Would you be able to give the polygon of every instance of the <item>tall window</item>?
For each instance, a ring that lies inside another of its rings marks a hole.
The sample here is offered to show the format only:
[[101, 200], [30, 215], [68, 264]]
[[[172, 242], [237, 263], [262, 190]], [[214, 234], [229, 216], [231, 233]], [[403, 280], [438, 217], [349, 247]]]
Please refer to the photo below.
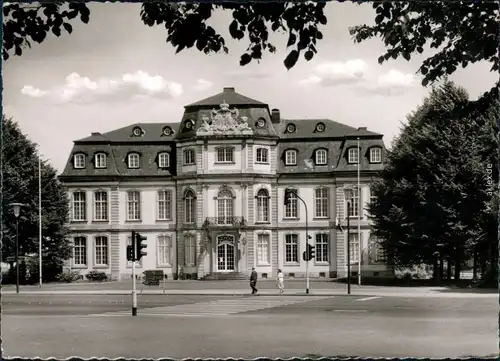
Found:
[[185, 222], [186, 223], [194, 223], [195, 221], [195, 197], [194, 193], [190, 190], [188, 190], [185, 194], [184, 204]]
[[232, 224], [233, 220], [233, 198], [231, 192], [228, 190], [221, 190], [218, 195], [217, 200], [217, 218], [218, 216], [217, 223], [220, 224]]
[[129, 168], [133, 168], [135, 169], [140, 167], [139, 154], [135, 153], [132, 153], [128, 155], [128, 166]]
[[359, 234], [357, 233], [351, 233], [349, 234], [350, 244], [350, 256], [351, 262], [358, 262], [359, 260]]
[[185, 149], [183, 152], [183, 164], [186, 165], [194, 165], [195, 163], [195, 154], [193, 149]]
[[172, 217], [172, 192], [169, 190], [161, 190], [159, 191], [158, 192], [158, 196], [157, 219], [159, 220], [170, 220]]
[[109, 263], [109, 259], [108, 238], [105, 236], [99, 236], [95, 238], [95, 265], [98, 266], [107, 266]]
[[170, 266], [171, 264], [171, 254], [172, 242], [171, 237], [164, 235], [160, 235], [157, 239], [157, 245], [158, 265], [165, 266]]
[[315, 189], [315, 217], [318, 218], [327, 218], [328, 216], [329, 200], [329, 193], [328, 188], [324, 187], [320, 188]]
[[297, 163], [297, 159], [296, 155], [297, 155], [295, 150], [287, 150], [285, 153], [285, 165], [296, 165]]
[[315, 245], [315, 256], [316, 262], [320, 262], [325, 263], [329, 262], [329, 238], [328, 234], [316, 234]]
[[320, 149], [316, 151], [315, 156], [315, 163], [318, 165], [326, 165], [327, 163], [327, 151], [324, 149]]
[[73, 193], [73, 221], [85, 221], [86, 219], [86, 193], [83, 191], [78, 191]]
[[269, 234], [258, 234], [257, 245], [257, 264], [260, 265], [266, 265], [270, 264], [270, 238]]
[[[359, 196], [359, 192], [357, 188], [354, 188], [352, 194], [352, 198], [349, 200], [350, 202], [349, 212], [348, 213], [349, 217], [358, 217], [360, 199]], [[346, 210], [347, 208], [347, 203], [346, 205]]]
[[386, 261], [386, 257], [384, 249], [381, 243], [381, 239], [375, 234], [377, 233], [372, 232], [371, 234], [370, 232], [369, 243], [369, 261], [373, 263], [382, 262]]
[[348, 151], [348, 163], [358, 163], [359, 157], [359, 152], [358, 148], [350, 148]]
[[234, 149], [231, 147], [222, 147], [217, 149], [217, 162], [220, 163], [232, 163], [234, 160], [233, 153]]
[[80, 169], [85, 168], [85, 155], [80, 153], [81, 154], [75, 154], [74, 157], [74, 168]]
[[285, 218], [298, 218], [298, 200], [295, 193], [291, 193], [293, 194], [290, 197], [290, 201], [289, 203], [285, 205]]
[[170, 162], [169, 153], [163, 152], [158, 155], [158, 164], [159, 168], [169, 168], [170, 164]]
[[269, 222], [269, 197], [268, 192], [266, 189], [262, 189], [258, 191], [257, 196], [257, 222]]
[[193, 235], [189, 234], [184, 236], [185, 248], [185, 265], [188, 266], [195, 266], [196, 264], [196, 237]]
[[[127, 246], [132, 245], [133, 245], [132, 238], [130, 234], [128, 235], [127, 236]], [[142, 267], [142, 262], [143, 258], [139, 259], [141, 260], [136, 261], [136, 267]], [[132, 267], [132, 261], [127, 260], [127, 267]], [[135, 253], [135, 250], [134, 251]]]
[[127, 192], [127, 220], [139, 220], [141, 219], [140, 208], [140, 192], [138, 191], [131, 191]]
[[268, 149], [264, 148], [257, 148], [256, 151], [256, 163], [268, 163]]
[[95, 167], [98, 168], [106, 168], [106, 154], [104, 153], [97, 153], [95, 156]]
[[108, 220], [108, 195], [106, 191], [98, 191], [94, 192], [94, 219], [97, 221], [104, 221]]
[[381, 148], [371, 148], [370, 151], [370, 162], [373, 163], [380, 163], [381, 161]]
[[73, 258], [73, 262], [75, 266], [86, 266], [87, 264], [87, 242], [86, 237], [74, 237]]
[[297, 263], [299, 262], [299, 258], [298, 254], [299, 252], [298, 241], [298, 235], [294, 234], [289, 234], [285, 236], [285, 263]]

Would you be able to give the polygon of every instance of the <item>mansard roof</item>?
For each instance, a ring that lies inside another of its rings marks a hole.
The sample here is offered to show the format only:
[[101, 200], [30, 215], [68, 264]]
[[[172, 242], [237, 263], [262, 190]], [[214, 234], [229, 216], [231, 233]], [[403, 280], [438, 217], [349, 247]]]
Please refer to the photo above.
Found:
[[[124, 127], [101, 134], [102, 133], [92, 133], [91, 136], [76, 140], [75, 143], [88, 143], [97, 142], [101, 143], [128, 142], [157, 142], [172, 141], [179, 127], [180, 123], [135, 123]], [[138, 128], [141, 129], [141, 135], [135, 135], [133, 130]], [[171, 135], [167, 135], [164, 131], [168, 126], [172, 131]]]
[[250, 98], [236, 92], [234, 88], [227, 87], [223, 89], [223, 92], [217, 94], [198, 101], [185, 106], [185, 108], [192, 107], [209, 107], [218, 106], [224, 102], [233, 106], [267, 106], [267, 104]]

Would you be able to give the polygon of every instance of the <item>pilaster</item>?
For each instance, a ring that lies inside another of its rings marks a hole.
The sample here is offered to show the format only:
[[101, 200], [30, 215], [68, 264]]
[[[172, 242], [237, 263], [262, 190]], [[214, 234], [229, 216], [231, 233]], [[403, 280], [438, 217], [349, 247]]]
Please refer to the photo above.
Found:
[[[110, 262], [111, 276], [113, 280], [119, 279], [120, 275], [120, 249], [122, 246], [120, 242], [119, 232], [112, 232], [110, 235]], [[111, 225], [119, 225], [119, 188], [116, 186], [110, 188], [109, 200], [110, 204], [110, 221]]]

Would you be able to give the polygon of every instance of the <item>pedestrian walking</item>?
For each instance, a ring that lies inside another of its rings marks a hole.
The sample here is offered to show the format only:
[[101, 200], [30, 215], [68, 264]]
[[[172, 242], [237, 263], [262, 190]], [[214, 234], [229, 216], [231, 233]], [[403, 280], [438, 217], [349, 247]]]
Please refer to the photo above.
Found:
[[283, 273], [280, 268], [279, 270], [278, 268], [277, 279], [277, 283], [280, 293], [283, 294], [284, 292], [284, 278]]
[[252, 294], [256, 294], [258, 291], [257, 287], [256, 289], [257, 279], [257, 273], [255, 270], [255, 268], [252, 268], [252, 272], [250, 278], [250, 286], [252, 290]]

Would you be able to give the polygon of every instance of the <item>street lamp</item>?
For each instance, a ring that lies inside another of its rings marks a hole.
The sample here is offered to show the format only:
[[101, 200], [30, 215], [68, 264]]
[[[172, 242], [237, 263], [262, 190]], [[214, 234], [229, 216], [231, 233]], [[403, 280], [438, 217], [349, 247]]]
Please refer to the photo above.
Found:
[[21, 203], [12, 203], [10, 204], [13, 208], [14, 215], [16, 219], [16, 242], [15, 251], [16, 273], [16, 293], [19, 293], [19, 281], [20, 277], [19, 256], [19, 233], [18, 228], [19, 222], [19, 218], [21, 207], [25, 205]]
[[351, 269], [350, 265], [351, 261], [350, 246], [350, 218], [351, 204], [351, 200], [353, 196], [353, 189], [349, 187], [344, 187], [344, 193], [347, 205], [347, 212], [346, 216], [347, 220], [347, 283], [348, 287], [347, 292], [349, 296], [351, 293]]

